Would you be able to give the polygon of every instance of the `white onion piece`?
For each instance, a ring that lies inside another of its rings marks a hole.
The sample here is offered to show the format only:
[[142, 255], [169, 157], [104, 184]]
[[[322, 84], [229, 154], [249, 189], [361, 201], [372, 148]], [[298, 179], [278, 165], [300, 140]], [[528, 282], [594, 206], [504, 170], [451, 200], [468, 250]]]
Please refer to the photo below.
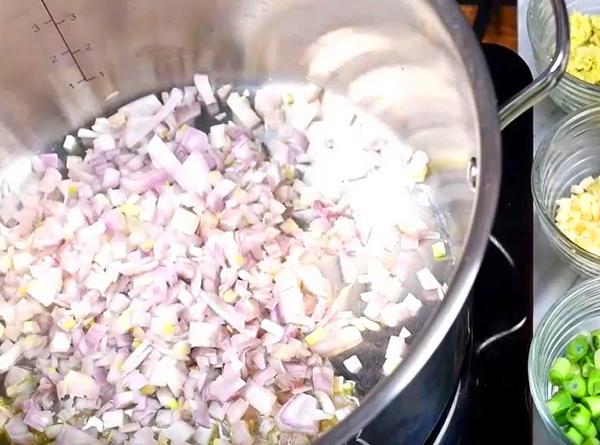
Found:
[[351, 349], [362, 343], [363, 338], [359, 330], [353, 326], [348, 326], [338, 330], [328, 330], [323, 340], [311, 346], [311, 349], [319, 354], [330, 356], [336, 355]]
[[18, 444], [27, 444], [32, 443], [33, 439], [32, 435], [29, 431], [21, 416], [17, 415], [12, 417], [8, 422], [5, 427], [5, 431], [9, 436], [11, 440]]
[[89, 445], [100, 444], [101, 442], [97, 440], [92, 436], [69, 425], [62, 425], [60, 432], [56, 438], [56, 445]]
[[270, 391], [258, 385], [252, 381], [249, 380], [244, 390], [244, 396], [247, 402], [262, 414], [269, 415], [276, 401], [276, 396]]
[[194, 432], [194, 428], [180, 420], [175, 422], [165, 430], [164, 435], [167, 438], [175, 444], [179, 444], [185, 442], [193, 436]]
[[195, 74], [194, 77], [194, 83], [197, 89], [201, 99], [211, 114], [214, 114], [218, 111], [218, 107], [214, 93], [208, 76], [203, 74]]
[[191, 322], [189, 328], [189, 342], [191, 347], [216, 347], [218, 344], [220, 326], [217, 324], [202, 322]]
[[124, 113], [128, 115], [137, 116], [151, 116], [158, 112], [161, 108], [163, 106], [155, 94], [151, 94], [146, 96], [142, 97], [131, 102], [126, 105], [119, 108], [119, 111]]
[[359, 359], [356, 355], [354, 355], [343, 361], [343, 363], [346, 368], [350, 372], [354, 374], [356, 374], [361, 370], [363, 366]]
[[319, 422], [319, 413], [317, 407], [317, 399], [309, 395], [300, 393], [294, 396], [284, 405], [276, 418], [277, 425], [284, 431], [300, 432], [313, 435], [318, 432]]
[[92, 377], [83, 373], [71, 370], [70, 370], [59, 385], [59, 392], [75, 397], [97, 399], [100, 394], [100, 387]]
[[413, 294], [409, 293], [401, 303], [401, 305], [407, 309], [412, 315], [416, 315], [423, 305], [421, 301], [414, 296]]
[[173, 216], [170, 222], [171, 227], [188, 235], [194, 235], [200, 223], [200, 216], [182, 208], [178, 207], [173, 214]]
[[23, 353], [23, 349], [20, 343], [16, 343], [9, 348], [9, 349], [4, 351], [0, 357], [0, 373], [3, 373], [9, 370], [21, 357]]
[[105, 429], [117, 428], [123, 426], [124, 422], [124, 414], [123, 410], [114, 410], [105, 412], [102, 416], [103, 425]]
[[104, 425], [102, 421], [102, 420], [95, 416], [91, 416], [87, 421], [85, 425], [82, 429], [84, 431], [89, 429], [94, 428], [99, 432], [102, 432], [104, 429]]
[[239, 94], [235, 92], [230, 94], [227, 100], [227, 104], [230, 108], [235, 118], [245, 127], [249, 129], [252, 129], [259, 125], [260, 119], [251, 107], [247, 98], [239, 95]]
[[435, 290], [441, 287], [440, 283], [437, 280], [430, 270], [426, 268], [417, 271], [417, 277], [420, 283], [424, 290]]
[[401, 357], [406, 349], [406, 344], [403, 338], [396, 336], [391, 336], [389, 339], [388, 344], [385, 355], [385, 359], [392, 357]]
[[245, 325], [245, 320], [240, 315], [236, 313], [232, 306], [231, 306], [219, 299], [216, 295], [206, 292], [200, 292], [200, 296], [209, 307], [213, 310], [235, 329], [242, 331]]

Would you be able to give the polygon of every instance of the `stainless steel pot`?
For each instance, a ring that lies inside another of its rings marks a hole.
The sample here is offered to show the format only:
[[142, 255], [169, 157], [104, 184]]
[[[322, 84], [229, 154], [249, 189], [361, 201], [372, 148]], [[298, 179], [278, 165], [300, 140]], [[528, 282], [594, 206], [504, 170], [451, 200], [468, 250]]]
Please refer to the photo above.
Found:
[[[453, 267], [441, 272], [450, 285], [444, 301], [420, 321], [421, 329], [404, 363], [389, 377], [382, 379], [374, 365], [370, 378], [360, 383], [365, 394], [360, 407], [338, 426], [315, 442], [321, 445], [344, 442], [364, 426], [394, 398], [404, 397], [402, 407], [433, 397], [432, 408], [448, 401], [455, 364], [453, 351], [465, 342], [447, 335], [463, 308], [483, 254], [494, 215], [500, 177], [499, 130], [545, 95], [555, 85], [565, 69], [568, 40], [566, 13], [561, 0], [551, 0], [557, 17], [557, 49], [548, 69], [527, 89], [498, 112], [486, 65], [473, 35], [455, 3], [449, 0], [416, 0], [367, 2], [360, 0], [170, 0], [105, 0], [99, 3], [80, 0], [12, 0], [0, 5], [0, 20], [4, 33], [0, 43], [2, 103], [0, 110], [0, 166], [4, 175], [19, 174], [14, 161], [25, 153], [45, 151], [71, 130], [139, 95], [189, 81], [195, 72], [208, 72], [216, 80], [255, 85], [268, 80], [315, 81], [342, 94], [393, 129], [398, 138], [427, 153], [432, 161], [431, 197], [446, 222], [445, 227], [456, 260]], [[437, 372], [441, 389], [428, 395], [433, 382], [424, 385], [421, 378], [429, 378]], [[382, 191], [381, 197], [393, 205], [393, 193]], [[419, 373], [427, 364], [428, 374]]]

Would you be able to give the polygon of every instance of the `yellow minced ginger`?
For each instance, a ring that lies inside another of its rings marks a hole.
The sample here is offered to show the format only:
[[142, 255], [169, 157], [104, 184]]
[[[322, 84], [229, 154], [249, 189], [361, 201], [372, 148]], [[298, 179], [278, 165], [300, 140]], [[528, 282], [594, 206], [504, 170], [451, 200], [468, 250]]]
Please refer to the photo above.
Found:
[[590, 176], [585, 178], [578, 184], [571, 186], [571, 196], [567, 198], [562, 198], [557, 201], [558, 206], [555, 219], [558, 227], [569, 239], [582, 248], [596, 255], [600, 255], [600, 177], [595, 179]]
[[571, 43], [569, 62], [567, 68], [568, 73], [590, 84], [600, 85], [600, 15], [589, 15], [576, 12], [572, 12], [569, 17], [570, 25], [570, 45]]

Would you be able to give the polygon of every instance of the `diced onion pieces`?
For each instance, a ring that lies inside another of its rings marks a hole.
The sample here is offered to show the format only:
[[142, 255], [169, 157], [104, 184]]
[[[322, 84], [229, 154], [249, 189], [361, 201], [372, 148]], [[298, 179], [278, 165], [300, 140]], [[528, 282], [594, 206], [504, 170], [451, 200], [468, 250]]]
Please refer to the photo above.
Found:
[[270, 391], [258, 385], [252, 381], [249, 381], [244, 390], [244, 396], [248, 403], [262, 414], [265, 415], [269, 415], [276, 401], [276, 396]]
[[171, 227], [175, 229], [188, 235], [194, 235], [200, 223], [200, 216], [194, 213], [184, 209], [179, 206], [174, 212], [170, 223]]
[[[336, 114], [318, 87], [282, 95], [280, 91], [260, 90], [253, 101], [227, 86], [219, 88], [216, 98], [208, 75], [197, 74], [193, 86], [145, 96], [122, 107], [109, 118], [98, 118], [91, 127], [63, 140], [66, 151], [87, 147], [84, 157], [67, 156], [65, 180], [57, 154], [46, 154], [31, 161], [34, 178], [21, 197], [6, 197], [0, 205], [0, 270], [3, 281], [0, 367], [7, 395], [23, 402], [22, 413], [3, 420], [11, 437], [29, 441], [29, 427], [55, 436], [58, 445], [94, 444], [99, 433], [116, 442], [132, 444], [208, 442], [211, 422], [226, 422], [234, 445], [264, 441], [274, 429], [304, 442], [321, 433], [321, 420], [329, 425], [345, 418], [354, 408], [351, 385], [335, 374], [329, 356], [358, 353], [366, 331], [382, 331], [382, 325], [397, 330], [423, 306], [412, 293], [403, 298], [403, 262], [391, 266], [389, 258], [402, 250], [415, 250], [423, 240], [440, 238], [410, 211], [389, 224], [390, 237], [378, 258], [363, 258], [370, 232], [338, 193], [311, 185], [310, 174], [301, 176], [313, 162], [313, 147], [330, 146], [332, 141], [308, 141], [331, 114], [338, 131], [351, 125], [356, 116], [352, 109]], [[402, 360], [410, 332], [405, 327], [389, 340], [382, 372], [389, 374]], [[427, 173], [428, 156], [416, 151], [405, 165], [409, 180], [422, 181]], [[356, 145], [351, 177], [357, 180], [369, 170], [365, 163], [373, 152]], [[219, 117], [207, 134], [188, 125], [204, 111]], [[445, 291], [428, 269], [416, 274], [424, 290]], [[356, 354], [342, 362], [350, 373], [360, 374], [363, 364]], [[34, 363], [30, 372], [16, 365], [23, 356]], [[350, 302], [360, 293], [362, 309], [350, 311]], [[442, 240], [432, 244], [434, 258], [441, 256]], [[230, 109], [219, 113], [224, 100]], [[76, 420], [81, 430], [68, 425]]]
[[430, 270], [425, 268], [417, 272], [417, 277], [421, 285], [424, 290], [435, 290], [441, 287], [440, 283], [437, 280]]
[[114, 410], [105, 412], [102, 416], [103, 425], [105, 429], [117, 428], [123, 426], [124, 422], [124, 414], [123, 410]]
[[356, 355], [354, 355], [343, 361], [343, 363], [346, 368], [350, 372], [354, 374], [356, 374], [361, 370], [363, 366], [359, 359]]
[[216, 347], [219, 339], [219, 332], [220, 328], [219, 325], [205, 322], [191, 322], [189, 328], [189, 341], [191, 347]]
[[402, 357], [394, 356], [390, 356], [392, 357], [387, 358], [384, 363], [382, 367], [382, 372], [385, 376], [389, 376], [400, 364], [402, 361]]
[[260, 119], [251, 107], [247, 98], [239, 95], [239, 94], [235, 92], [230, 94], [227, 100], [227, 104], [231, 109], [234, 116], [243, 126], [249, 129], [253, 129], [260, 123]]
[[313, 397], [309, 395], [301, 393], [294, 396], [282, 407], [277, 417], [277, 425], [284, 431], [295, 431], [313, 435], [318, 432], [319, 419], [315, 416], [317, 409], [317, 400]]

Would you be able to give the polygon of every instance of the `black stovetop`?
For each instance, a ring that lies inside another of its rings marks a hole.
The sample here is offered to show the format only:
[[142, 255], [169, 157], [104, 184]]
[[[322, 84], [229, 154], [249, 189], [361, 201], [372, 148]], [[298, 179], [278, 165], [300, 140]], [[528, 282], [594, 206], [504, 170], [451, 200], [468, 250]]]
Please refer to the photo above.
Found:
[[[502, 179], [499, 203], [490, 241], [473, 290], [473, 342], [471, 379], [473, 411], [468, 422], [471, 435], [468, 444], [531, 444], [531, 405], [527, 375], [527, 356], [532, 335], [533, 293], [532, 275], [533, 269], [533, 215], [530, 176], [533, 153], [533, 113], [530, 109], [502, 132]], [[491, 73], [499, 103], [504, 103], [531, 82], [531, 73], [525, 62], [514, 52], [498, 45], [484, 44], [483, 47]]]

